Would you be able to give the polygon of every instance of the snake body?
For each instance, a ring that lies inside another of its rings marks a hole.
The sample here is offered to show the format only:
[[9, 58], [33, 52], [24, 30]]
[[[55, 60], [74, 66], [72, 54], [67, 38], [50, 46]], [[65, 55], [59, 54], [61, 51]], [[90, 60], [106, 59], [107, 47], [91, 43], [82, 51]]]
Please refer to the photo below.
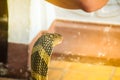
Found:
[[58, 44], [62, 41], [62, 36], [60, 34], [54, 33], [45, 33], [47, 34], [43, 34], [35, 43], [32, 50], [31, 59], [31, 74], [32, 80], [47, 80], [48, 66], [48, 62], [49, 64], [51, 54], [54, 46]]

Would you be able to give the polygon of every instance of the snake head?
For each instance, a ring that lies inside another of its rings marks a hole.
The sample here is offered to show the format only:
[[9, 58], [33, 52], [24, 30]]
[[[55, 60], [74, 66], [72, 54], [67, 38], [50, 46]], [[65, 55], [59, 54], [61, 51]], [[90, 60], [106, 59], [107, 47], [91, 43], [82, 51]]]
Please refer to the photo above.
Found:
[[54, 33], [53, 35], [52, 33], [53, 41], [53, 47], [61, 43], [63, 39], [62, 35], [58, 34], [59, 33]]
[[63, 39], [62, 35], [61, 35], [57, 33], [47, 33], [43, 35], [45, 36], [47, 40], [52, 41], [52, 45], [53, 47], [61, 43]]

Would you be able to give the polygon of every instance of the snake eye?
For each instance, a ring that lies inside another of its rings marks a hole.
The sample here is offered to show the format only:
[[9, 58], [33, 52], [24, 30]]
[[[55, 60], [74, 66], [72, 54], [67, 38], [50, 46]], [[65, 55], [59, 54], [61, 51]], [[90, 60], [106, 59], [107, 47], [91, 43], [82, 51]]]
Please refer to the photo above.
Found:
[[51, 33], [50, 38], [53, 38], [53, 35]]

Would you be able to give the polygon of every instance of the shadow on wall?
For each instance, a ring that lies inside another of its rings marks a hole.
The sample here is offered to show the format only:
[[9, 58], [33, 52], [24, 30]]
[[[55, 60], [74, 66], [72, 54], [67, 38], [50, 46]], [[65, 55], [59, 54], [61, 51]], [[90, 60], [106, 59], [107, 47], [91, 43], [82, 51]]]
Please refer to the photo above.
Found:
[[8, 42], [8, 24], [7, 17], [8, 13], [7, 8], [7, 0], [0, 0], [0, 62], [4, 63], [5, 65], [7, 62], [7, 56]]

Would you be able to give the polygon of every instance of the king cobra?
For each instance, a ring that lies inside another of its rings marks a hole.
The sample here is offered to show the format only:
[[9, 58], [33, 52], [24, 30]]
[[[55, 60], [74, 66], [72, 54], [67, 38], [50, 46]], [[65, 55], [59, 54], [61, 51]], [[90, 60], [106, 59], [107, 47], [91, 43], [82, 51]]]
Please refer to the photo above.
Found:
[[62, 42], [62, 38], [63, 39], [61, 35], [57, 33], [46, 33], [42, 35], [35, 43], [32, 50], [31, 59], [31, 74], [32, 80], [48, 80], [48, 74], [47, 76], [48, 72], [48, 66], [50, 59], [52, 53], [53, 47]]

